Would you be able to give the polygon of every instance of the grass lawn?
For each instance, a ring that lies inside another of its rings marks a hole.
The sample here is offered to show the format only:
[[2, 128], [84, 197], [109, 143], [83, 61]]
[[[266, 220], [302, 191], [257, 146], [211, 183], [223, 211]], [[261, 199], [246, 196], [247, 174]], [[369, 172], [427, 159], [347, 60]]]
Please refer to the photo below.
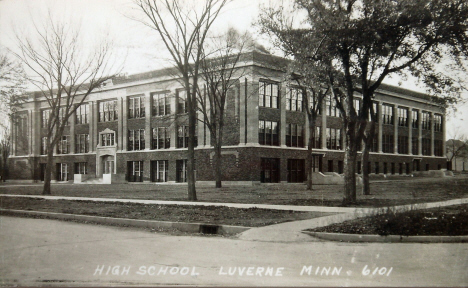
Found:
[[52, 200], [4, 197], [0, 197], [0, 208], [22, 210], [42, 211], [62, 213], [133, 219], [198, 223], [255, 227], [270, 225], [284, 222], [302, 220], [331, 215], [335, 213], [311, 212], [304, 212], [277, 210], [260, 209], [256, 208], [244, 209], [224, 207], [177, 205], [151, 205], [131, 203], [112, 203], [88, 201]]
[[[209, 202], [267, 204], [330, 206], [340, 206], [343, 198], [343, 185], [316, 185], [313, 191], [307, 191], [304, 184], [263, 184], [261, 185], [217, 188], [205, 186], [197, 186], [198, 201]], [[468, 197], [468, 175], [458, 175], [454, 177], [440, 178], [417, 178], [403, 177], [399, 180], [377, 181], [371, 182], [371, 195], [360, 195], [360, 188], [358, 185], [358, 202], [355, 207], [383, 207], [397, 205], [429, 202]], [[92, 185], [52, 184], [52, 195], [83, 197], [120, 198], [186, 201], [187, 195], [187, 185], [131, 184]], [[42, 184], [24, 186], [18, 185], [12, 185], [6, 184], [0, 184], [0, 194], [11, 194], [40, 195], [42, 190]]]
[[417, 210], [395, 213], [388, 211], [372, 216], [361, 218], [327, 226], [308, 230], [310, 231], [321, 232], [359, 234], [376, 234], [380, 235], [425, 236], [433, 235], [434, 236], [445, 236], [468, 235], [468, 204], [464, 204], [421, 210]]

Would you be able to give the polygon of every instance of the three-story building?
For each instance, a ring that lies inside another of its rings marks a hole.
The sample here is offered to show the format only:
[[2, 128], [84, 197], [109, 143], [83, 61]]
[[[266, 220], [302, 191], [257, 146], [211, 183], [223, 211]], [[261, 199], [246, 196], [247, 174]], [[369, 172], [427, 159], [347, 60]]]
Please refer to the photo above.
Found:
[[[188, 122], [185, 91], [174, 76], [174, 69], [164, 69], [123, 77], [116, 77], [91, 94], [68, 120], [68, 124], [54, 152], [54, 166], [52, 179], [58, 181], [72, 181], [76, 173], [99, 178], [106, 174], [124, 175], [127, 182], [186, 182], [186, 169], [188, 138]], [[229, 94], [226, 106], [226, 121], [222, 151], [223, 163], [223, 181], [252, 182], [303, 182], [305, 178], [305, 163], [309, 133], [307, 116], [303, 109], [304, 95], [299, 87], [290, 87], [284, 81], [284, 71], [277, 63], [285, 63], [280, 58], [254, 51], [244, 55], [238, 66], [242, 74]], [[445, 112], [443, 107], [424, 94], [393, 86], [381, 85], [375, 96], [374, 107], [377, 112], [377, 131], [368, 165], [373, 174], [410, 174], [414, 171], [440, 170], [446, 168], [445, 147]], [[46, 162], [45, 124], [50, 114], [47, 102], [37, 93], [32, 93], [29, 99], [16, 114], [17, 121], [12, 126], [12, 149], [9, 161], [9, 180], [43, 181]], [[326, 98], [316, 124], [313, 146], [314, 171], [343, 173], [344, 135], [340, 113], [333, 99]], [[197, 181], [214, 181], [213, 160], [214, 153], [208, 128], [200, 121], [197, 126], [195, 150]], [[359, 95], [356, 95], [356, 108], [360, 105]]]

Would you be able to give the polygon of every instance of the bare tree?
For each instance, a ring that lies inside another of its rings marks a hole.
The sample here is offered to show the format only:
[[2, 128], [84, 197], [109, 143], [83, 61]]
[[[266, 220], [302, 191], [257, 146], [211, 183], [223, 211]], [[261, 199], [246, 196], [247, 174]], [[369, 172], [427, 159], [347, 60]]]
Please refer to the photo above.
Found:
[[222, 188], [222, 157], [221, 150], [223, 142], [223, 130], [225, 125], [226, 107], [229, 93], [235, 86], [239, 84], [240, 79], [245, 75], [245, 70], [241, 67], [237, 67], [246, 49], [253, 46], [253, 39], [248, 33], [241, 35], [235, 29], [231, 28], [225, 35], [211, 38], [210, 44], [205, 45], [201, 59], [201, 79], [204, 80], [204, 88], [200, 87], [197, 96], [199, 110], [203, 116], [202, 122], [207, 126], [210, 132], [210, 137], [214, 147], [214, 169], [216, 188]]
[[[303, 109], [306, 113], [309, 124], [309, 129], [308, 150], [306, 162], [307, 180], [307, 190], [313, 190], [313, 147], [319, 147], [320, 143], [315, 143], [316, 139], [321, 138], [317, 134], [316, 124], [319, 113], [324, 113], [322, 105], [330, 91], [330, 85], [328, 85], [328, 60], [322, 56], [322, 59], [317, 59], [317, 54], [323, 44], [323, 39], [316, 38], [316, 35], [303, 33], [304, 31], [296, 31], [294, 28], [294, 15], [287, 12], [284, 7], [278, 7], [277, 10], [266, 9], [260, 15], [259, 22], [262, 32], [272, 36], [275, 46], [280, 48], [286, 57], [291, 57], [294, 59], [289, 64], [287, 75], [287, 81], [292, 85], [299, 86], [302, 93]], [[325, 137], [325, 131], [322, 131], [322, 137]]]
[[92, 92], [101, 87], [102, 83], [115, 76], [111, 50], [111, 43], [105, 39], [95, 47], [91, 44], [84, 42], [84, 36], [79, 29], [66, 22], [55, 21], [50, 12], [41, 26], [35, 24], [30, 36], [16, 35], [18, 50], [15, 54], [17, 57], [30, 72], [28, 79], [39, 91], [39, 96], [46, 101], [50, 109], [50, 114], [44, 126], [46, 130], [46, 138], [47, 162], [44, 181], [43, 194], [51, 194], [51, 179], [53, 160], [53, 151], [60, 139], [70, 117]]
[[187, 170], [188, 194], [188, 200], [193, 201], [197, 200], [195, 184], [194, 149], [197, 118], [197, 100], [198, 82], [200, 77], [201, 61], [203, 54], [203, 46], [207, 37], [208, 32], [224, 6], [229, 0], [207, 0], [194, 2], [181, 0], [136, 0], [136, 4], [146, 16], [146, 21], [140, 21], [151, 29], [155, 30], [162, 40], [169, 52], [181, 77], [187, 98], [188, 122], [189, 126]]
[[[316, 143], [317, 139], [320, 139], [320, 133], [322, 133], [322, 137], [325, 137], [325, 131], [318, 132], [316, 126], [317, 119], [320, 114], [325, 112], [323, 108], [323, 102], [329, 94], [329, 87], [323, 85], [323, 83], [317, 75], [313, 65], [308, 65], [304, 62], [295, 60], [292, 66], [292, 72], [290, 73], [292, 82], [299, 86], [303, 94], [303, 109], [306, 113], [309, 128], [308, 149], [306, 161], [307, 181], [307, 190], [313, 190], [313, 147], [320, 147], [321, 143]], [[312, 67], [313, 71], [309, 71]]]

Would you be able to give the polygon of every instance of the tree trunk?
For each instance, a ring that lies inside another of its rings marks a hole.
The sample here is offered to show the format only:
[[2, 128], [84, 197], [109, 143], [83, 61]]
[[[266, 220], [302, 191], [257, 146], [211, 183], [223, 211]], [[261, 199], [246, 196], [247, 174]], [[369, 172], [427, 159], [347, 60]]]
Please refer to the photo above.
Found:
[[355, 132], [356, 126], [356, 122], [349, 122], [344, 125], [346, 129], [347, 133], [344, 133], [345, 137], [345, 141], [344, 142], [345, 146], [344, 165], [344, 192], [343, 205], [346, 206], [352, 204], [356, 202], [356, 169], [357, 149]]
[[48, 143], [47, 161], [45, 173], [44, 178], [44, 183], [42, 195], [51, 195], [51, 178], [52, 174], [53, 158], [53, 145], [49, 144]]
[[313, 190], [313, 161], [312, 148], [314, 140], [315, 129], [316, 119], [311, 115], [308, 116], [309, 126], [309, 131], [308, 148], [307, 161], [306, 165], [307, 169], [307, 190]]
[[344, 183], [345, 181], [343, 204], [345, 206], [352, 204], [356, 202], [356, 165], [355, 165], [357, 157], [357, 150], [351, 145], [350, 147], [346, 147], [344, 161]]
[[194, 171], [195, 167], [194, 162], [195, 157], [194, 153], [195, 141], [195, 124], [197, 120], [196, 118], [196, 114], [195, 110], [189, 107], [189, 133], [188, 150], [187, 169], [186, 174], [187, 172], [188, 192], [188, 201], [197, 201], [195, 182], [196, 180]]
[[368, 162], [369, 162], [369, 149], [367, 148], [367, 144], [366, 144], [362, 153], [361, 167], [362, 173], [362, 184], [363, 182], [362, 190], [362, 194], [365, 195], [370, 195], [370, 191], [369, 172], [370, 174]]
[[215, 143], [215, 147], [214, 164], [215, 176], [216, 188], [221, 188], [222, 186], [222, 176], [221, 157], [221, 145], [218, 144], [220, 143]]
[[365, 143], [363, 152], [362, 153], [362, 158], [361, 162], [362, 168], [362, 182], [363, 180], [362, 193], [364, 195], [370, 195], [370, 185], [369, 172], [370, 174], [368, 162], [369, 162], [369, 154], [375, 135], [375, 126], [376, 126], [374, 121], [371, 121], [370, 124], [371, 125], [368, 132]]
[[[216, 173], [215, 177], [216, 183], [216, 188], [221, 188], [222, 186], [222, 156], [221, 152], [223, 135], [223, 128], [224, 124], [222, 119], [221, 118], [217, 126], [218, 130], [216, 134], [215, 149], [215, 165]], [[220, 113], [220, 117], [223, 117], [223, 111]]]

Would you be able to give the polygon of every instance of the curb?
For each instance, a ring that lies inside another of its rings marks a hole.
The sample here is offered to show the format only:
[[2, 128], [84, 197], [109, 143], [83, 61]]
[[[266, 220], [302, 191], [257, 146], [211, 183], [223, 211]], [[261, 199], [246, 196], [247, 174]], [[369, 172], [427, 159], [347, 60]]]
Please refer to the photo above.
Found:
[[72, 220], [85, 221], [100, 224], [109, 225], [124, 225], [129, 226], [155, 229], [166, 228], [166, 229], [171, 228], [184, 232], [195, 233], [202, 233], [204, 227], [210, 227], [208, 228], [216, 227], [216, 233], [203, 233], [206, 234], [231, 235], [243, 232], [252, 228], [250, 227], [223, 225], [196, 223], [177, 222], [163, 221], [143, 220], [123, 218], [117, 218], [96, 216], [72, 214], [49, 212], [18, 210], [4, 209], [0, 208], [1, 215], [21, 215], [40, 216], [51, 219], [64, 220]]
[[356, 242], [397, 243], [461, 243], [468, 242], [468, 236], [406, 236], [390, 235], [386, 236], [374, 235], [347, 234], [343, 233], [336, 233], [316, 232], [302, 231], [302, 233], [324, 240], [334, 241], [349, 242]]

